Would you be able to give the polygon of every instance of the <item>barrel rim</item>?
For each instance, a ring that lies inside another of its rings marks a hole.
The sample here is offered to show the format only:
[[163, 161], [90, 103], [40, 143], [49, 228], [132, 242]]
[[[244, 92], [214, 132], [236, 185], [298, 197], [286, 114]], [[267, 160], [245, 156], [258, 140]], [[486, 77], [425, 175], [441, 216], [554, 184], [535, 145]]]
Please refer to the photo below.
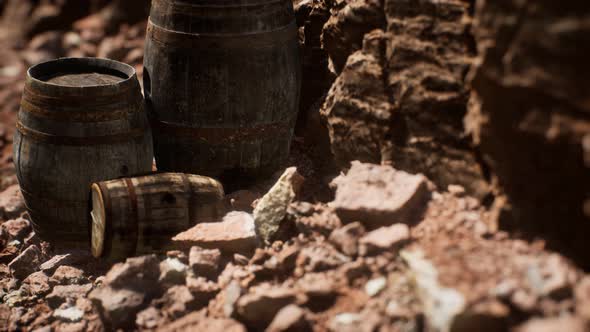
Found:
[[[41, 90], [48, 94], [69, 92], [79, 94], [87, 94], [92, 91], [117, 91], [126, 90], [132, 87], [135, 80], [137, 80], [137, 74], [135, 68], [125, 63], [110, 59], [89, 57], [62, 57], [33, 65], [27, 70], [26, 79], [27, 84], [34, 90]], [[63, 68], [67, 74], [68, 66], [74, 66], [87, 67], [91, 69], [101, 69], [110, 71], [118, 76], [122, 78], [122, 80], [112, 84], [73, 86], [61, 85], [45, 81], [40, 77], [52, 75], [50, 73], [61, 73], [57, 70]]]

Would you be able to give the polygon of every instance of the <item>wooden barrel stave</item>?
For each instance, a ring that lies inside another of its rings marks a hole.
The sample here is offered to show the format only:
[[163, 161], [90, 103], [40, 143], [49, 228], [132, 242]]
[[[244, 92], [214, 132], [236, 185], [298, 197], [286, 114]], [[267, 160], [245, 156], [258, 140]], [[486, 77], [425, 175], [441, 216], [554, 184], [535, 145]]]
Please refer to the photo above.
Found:
[[[163, 173], [147, 176], [114, 180], [94, 184], [92, 188], [93, 215], [93, 254], [97, 257], [103, 257], [113, 260], [123, 259], [135, 254], [143, 254], [164, 251], [174, 235], [191, 227], [198, 221], [215, 219], [222, 210], [223, 186], [218, 182], [208, 177], [176, 173]], [[100, 234], [101, 229], [105, 229], [105, 235]]]
[[[150, 129], [144, 112], [139, 84], [132, 67], [121, 64], [112, 64], [109, 60], [87, 59], [61, 59], [33, 67], [28, 71], [14, 142], [14, 159], [18, 177], [26, 203], [34, 223], [36, 232], [44, 239], [59, 247], [89, 247], [88, 215], [90, 194], [89, 189], [92, 182], [150, 171], [153, 156]], [[127, 77], [112, 85], [88, 86], [64, 86], [42, 81], [54, 70], [62, 74], [70, 70], [85, 70], [105, 70], [109, 73], [115, 71]]]
[[240, 169], [255, 172], [266, 169], [271, 170], [286, 158], [286, 153], [270, 154], [280, 148], [288, 151], [296, 117], [300, 80], [297, 36], [291, 1], [237, 2], [233, 1], [188, 3], [177, 1], [156, 0], [152, 9], [146, 46], [144, 85], [149, 114], [154, 121], [154, 145], [157, 164], [160, 170], [216, 175], [228, 170]]
[[288, 1], [265, 0], [249, 1], [237, 1], [233, 0], [222, 2], [217, 1], [211, 2], [190, 3], [174, 0], [160, 0], [153, 1], [150, 15], [152, 20], [157, 24], [170, 30], [187, 33], [232, 34], [247, 34], [258, 31], [277, 30], [293, 19], [292, 3]]

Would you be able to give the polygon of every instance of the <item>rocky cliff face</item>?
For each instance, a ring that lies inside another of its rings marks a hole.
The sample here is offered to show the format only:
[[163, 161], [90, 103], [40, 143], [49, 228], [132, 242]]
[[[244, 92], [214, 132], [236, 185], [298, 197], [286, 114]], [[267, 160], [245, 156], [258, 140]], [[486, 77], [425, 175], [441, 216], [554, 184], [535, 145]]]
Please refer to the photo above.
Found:
[[590, 87], [587, 83], [590, 67], [587, 57], [590, 51], [590, 29], [587, 16], [590, 11], [590, 4], [586, 2], [524, 1], [499, 0], [490, 1], [478, 1], [475, 30], [480, 59], [473, 71], [473, 88], [472, 105], [466, 122], [492, 171], [511, 202], [512, 221], [510, 225], [542, 233], [561, 240], [577, 253], [588, 257], [585, 236], [590, 230]]
[[[585, 239], [589, 225], [590, 134], [588, 93], [590, 5], [542, 0], [441, 0], [298, 0], [294, 1], [300, 36], [304, 75], [300, 123], [289, 161], [306, 178], [302, 186], [292, 169], [274, 186], [274, 178], [229, 194], [225, 199], [229, 213], [215, 222], [207, 219], [173, 238], [176, 250], [135, 258], [113, 265], [79, 251], [56, 252], [32, 230], [12, 164], [12, 136], [26, 67], [59, 56], [95, 56], [112, 58], [132, 64], [141, 75], [145, 22], [129, 24], [143, 14], [133, 11], [134, 3], [150, 0], [88, 0], [100, 5], [76, 21], [64, 8], [71, 0], [0, 0], [0, 109], [0, 331], [106, 331], [114, 329], [161, 331], [417, 331], [588, 331], [590, 327], [590, 277], [588, 273]], [[51, 8], [49, 17], [61, 17], [59, 27], [40, 25], [24, 35], [3, 35], [11, 22], [31, 24], [26, 15], [45, 12]], [[519, 233], [498, 230], [497, 221], [541, 236], [535, 241], [520, 240]], [[576, 264], [546, 245], [546, 239], [562, 240]], [[329, 148], [344, 171], [334, 180]], [[486, 197], [491, 187], [496, 201], [475, 199]]]
[[345, 168], [351, 160], [390, 163], [400, 169], [426, 174], [442, 187], [457, 183], [466, 187], [470, 193], [482, 198], [489, 192], [484, 172], [478, 161], [476, 152], [470, 145], [463, 126], [463, 118], [466, 113], [469, 93], [469, 87], [465, 79], [475, 56], [474, 41], [470, 33], [472, 5], [468, 2], [456, 0], [436, 1], [413, 1], [387, 0], [383, 2], [373, 1], [347, 1], [333, 8], [331, 17], [323, 31], [323, 43], [330, 57], [333, 69], [340, 73], [328, 96], [322, 111], [328, 122], [333, 152], [338, 163]]
[[506, 193], [507, 203], [502, 205], [503, 226], [539, 233], [561, 241], [573, 253], [585, 252], [583, 234], [590, 232], [590, 122], [588, 85], [584, 83], [590, 69], [586, 60], [590, 46], [586, 14], [590, 9], [590, 5], [523, 1], [449, 1], [349, 0], [334, 3], [322, 35], [323, 46], [329, 55], [331, 68], [338, 76], [329, 93], [321, 112], [326, 120], [336, 162], [345, 169], [355, 159], [375, 163], [389, 163], [399, 169], [427, 174], [440, 188], [459, 183], [471, 194], [481, 199], [492, 193], [499, 198]]

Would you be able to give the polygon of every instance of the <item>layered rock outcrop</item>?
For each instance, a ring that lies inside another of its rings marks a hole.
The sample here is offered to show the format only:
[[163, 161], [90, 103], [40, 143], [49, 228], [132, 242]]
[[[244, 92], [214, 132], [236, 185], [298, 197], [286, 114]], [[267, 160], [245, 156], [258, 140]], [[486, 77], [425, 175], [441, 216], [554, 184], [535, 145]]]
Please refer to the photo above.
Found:
[[387, 0], [382, 3], [367, 1], [349, 1], [339, 7], [334, 7], [332, 16], [323, 29], [323, 42], [335, 70], [339, 71], [345, 61], [339, 76], [330, 91], [322, 111], [328, 123], [333, 152], [338, 163], [345, 168], [352, 160], [380, 163], [391, 163], [397, 168], [427, 175], [441, 187], [456, 183], [463, 185], [471, 193], [482, 199], [489, 191], [485, 174], [464, 130], [463, 118], [466, 113], [469, 93], [466, 77], [475, 56], [473, 39], [470, 33], [472, 4], [458, 0], [432, 1], [423, 0], [411, 2], [396, 0]]
[[587, 83], [590, 67], [587, 57], [590, 52], [590, 26], [588, 22], [590, 4], [586, 2], [524, 1], [483, 1], [478, 2], [474, 31], [480, 56], [479, 64], [473, 69], [472, 78], [474, 92], [469, 115], [466, 122], [499, 184], [506, 193], [511, 204], [510, 214], [512, 221], [508, 225], [551, 236], [576, 253], [590, 266], [586, 237], [590, 229], [590, 87]]

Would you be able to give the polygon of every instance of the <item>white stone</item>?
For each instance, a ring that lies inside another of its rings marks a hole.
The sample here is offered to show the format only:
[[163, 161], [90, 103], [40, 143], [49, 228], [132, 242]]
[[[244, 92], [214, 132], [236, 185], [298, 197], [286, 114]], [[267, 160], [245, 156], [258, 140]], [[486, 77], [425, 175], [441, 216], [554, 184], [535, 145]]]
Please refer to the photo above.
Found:
[[77, 322], [81, 321], [84, 315], [84, 312], [76, 307], [70, 307], [66, 309], [58, 309], [54, 311], [53, 316], [58, 319], [63, 321], [70, 322]]
[[333, 323], [339, 325], [350, 325], [359, 322], [361, 319], [360, 315], [355, 313], [343, 313], [336, 315], [333, 319]]
[[381, 277], [379, 278], [373, 279], [367, 282], [365, 286], [365, 291], [367, 295], [371, 297], [375, 296], [381, 292], [386, 286], [387, 285], [387, 281], [385, 277]]

